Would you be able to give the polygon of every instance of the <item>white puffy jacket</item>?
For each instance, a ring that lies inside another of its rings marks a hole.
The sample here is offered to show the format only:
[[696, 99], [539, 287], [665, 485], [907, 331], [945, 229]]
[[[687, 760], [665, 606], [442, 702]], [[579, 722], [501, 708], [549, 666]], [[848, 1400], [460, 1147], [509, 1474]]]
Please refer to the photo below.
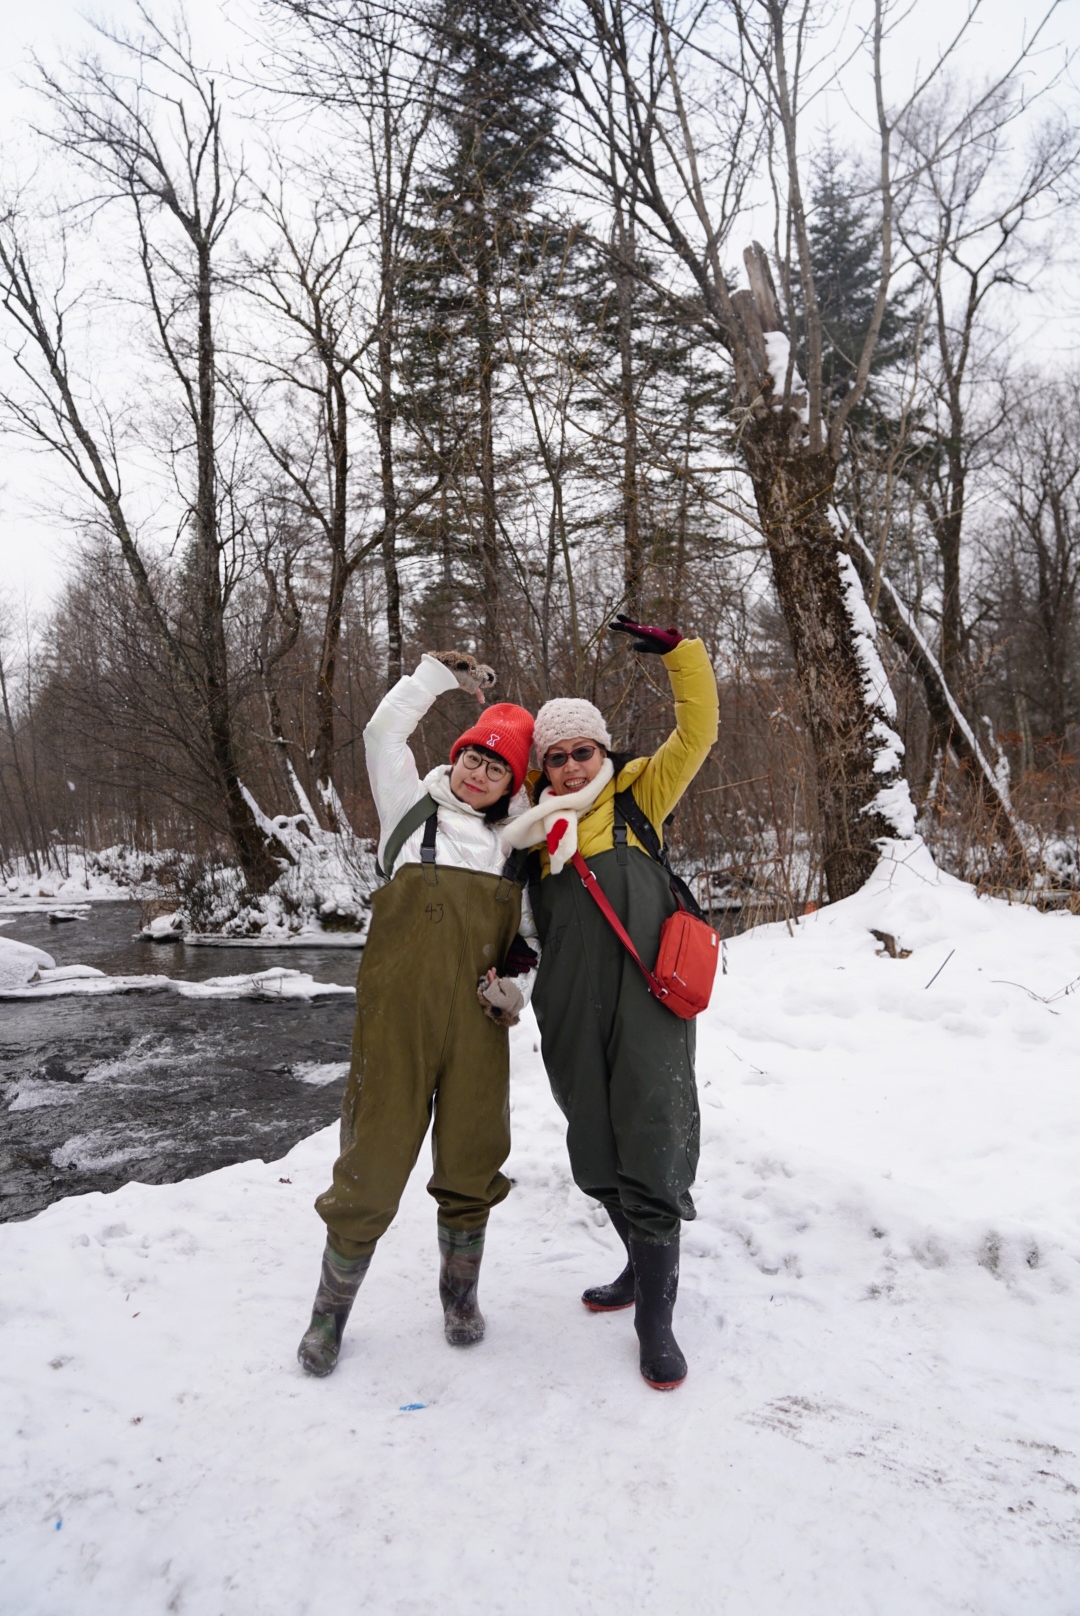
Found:
[[[438, 805], [436, 863], [495, 875], [501, 874], [506, 860], [499, 843], [499, 827], [486, 824], [483, 814], [455, 797], [449, 786], [450, 765], [440, 764], [421, 779], [408, 741], [416, 727], [440, 694], [460, 688], [453, 673], [435, 658], [425, 654], [414, 673], [401, 678], [382, 700], [363, 732], [368, 773], [380, 825], [379, 860], [382, 865], [386, 840], [409, 809], [428, 793]], [[405, 840], [395, 862], [395, 870], [408, 863], [421, 864], [422, 825]], [[536, 934], [526, 889], [522, 894], [521, 934], [535, 947]], [[514, 980], [528, 1000], [535, 973]], [[521, 812], [529, 805], [524, 791], [512, 806], [512, 812]]]

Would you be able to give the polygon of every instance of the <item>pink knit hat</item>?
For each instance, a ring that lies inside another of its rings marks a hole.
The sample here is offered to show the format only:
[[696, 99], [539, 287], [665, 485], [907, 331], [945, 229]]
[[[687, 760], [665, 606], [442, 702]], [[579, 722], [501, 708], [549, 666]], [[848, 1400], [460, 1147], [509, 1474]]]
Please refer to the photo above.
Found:
[[602, 715], [593, 703], [581, 698], [557, 698], [544, 703], [536, 715], [533, 739], [536, 756], [541, 767], [547, 752], [558, 742], [580, 736], [594, 740], [610, 751], [612, 746], [612, 738]]

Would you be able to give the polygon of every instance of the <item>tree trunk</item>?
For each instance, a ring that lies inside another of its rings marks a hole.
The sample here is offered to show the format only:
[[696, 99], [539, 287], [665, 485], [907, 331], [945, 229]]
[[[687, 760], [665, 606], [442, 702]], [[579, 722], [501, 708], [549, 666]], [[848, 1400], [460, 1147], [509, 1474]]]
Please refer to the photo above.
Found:
[[[741, 452], [753, 486], [760, 525], [768, 547], [775, 590], [790, 635], [805, 717], [814, 749], [816, 788], [828, 898], [834, 902], [857, 891], [872, 873], [880, 856], [878, 841], [905, 833], [898, 827], [911, 812], [899, 763], [903, 748], [892, 727], [892, 696], [888, 688], [873, 688], [878, 675], [873, 625], [859, 579], [829, 516], [837, 465], [829, 449], [811, 450], [800, 411], [806, 396], [793, 389], [790, 403], [784, 402], [785, 375], [774, 375], [765, 333], [783, 333], [767, 257], [756, 243], [745, 255], [752, 290], [736, 292], [730, 301], [743, 338], [735, 357], [737, 395], [746, 413], [740, 435]], [[892, 789], [904, 808], [892, 820], [881, 807]]]
[[494, 461], [493, 374], [495, 356], [490, 307], [492, 291], [492, 265], [487, 245], [483, 238], [476, 260], [477, 282], [477, 352], [480, 454], [481, 525], [484, 601], [484, 660], [498, 667], [500, 647], [500, 616], [497, 518]]
[[632, 244], [626, 244], [625, 233], [621, 231], [618, 253], [614, 264], [620, 375], [619, 397], [623, 431], [623, 455], [621, 499], [624, 546], [624, 612], [636, 620], [643, 607], [642, 595], [643, 567], [639, 531], [638, 468], [638, 444], [633, 345], [633, 307]]
[[317, 727], [313, 759], [317, 793], [322, 800], [332, 829], [337, 830], [334, 797], [330, 789], [335, 752], [335, 675], [345, 596], [349, 576], [347, 560], [348, 472], [347, 402], [343, 378], [332, 354], [328, 352], [324, 360], [327, 376], [326, 399], [327, 437], [331, 456], [330, 569], [315, 698]]
[[[1022, 877], [1030, 874], [1026, 853], [1017, 833], [1011, 808], [997, 783], [987, 759], [982, 754], [941, 669], [898, 606], [890, 582], [882, 576], [877, 605], [887, 634], [904, 654], [921, 685], [931, 726], [932, 744], [939, 758], [951, 751], [974, 790], [981, 815], [1002, 847], [1009, 867]], [[850, 552], [865, 589], [872, 581], [875, 564], [868, 548], [859, 538]]]
[[[633, 341], [634, 261], [635, 251], [633, 235], [628, 232], [620, 205], [616, 220], [616, 249], [613, 264], [616, 293], [616, 309], [619, 362], [619, 401], [623, 437], [622, 452], [621, 507], [623, 534], [623, 610], [631, 619], [640, 620], [645, 605], [643, 597], [644, 568], [639, 527], [639, 457]], [[631, 658], [630, 686], [622, 706], [622, 743], [633, 751], [639, 746], [644, 678], [637, 658]]]
[[384, 524], [381, 546], [386, 597], [387, 653], [387, 689], [391, 688], [401, 678], [403, 670], [403, 646], [399, 573], [397, 565], [397, 497], [393, 445], [393, 331], [394, 305], [391, 267], [384, 263], [383, 276], [383, 299], [378, 338], [379, 390], [376, 414]]
[[748, 422], [742, 441], [762, 529], [768, 546], [776, 592], [791, 639], [805, 715], [814, 748], [818, 805], [823, 839], [823, 860], [829, 899], [835, 901], [858, 891], [873, 871], [879, 859], [878, 838], [896, 836], [896, 829], [872, 804], [888, 778], [874, 768], [880, 748], [873, 729], [878, 716], [865, 691], [865, 671], [859, 659], [839, 561], [842, 546], [828, 515], [836, 468], [827, 452], [793, 452], [790, 446], [792, 426], [790, 413], [771, 411]]
[[[15, 774], [23, 801], [26, 818], [25, 833], [20, 835], [29, 867], [33, 869], [35, 876], [40, 878], [41, 870], [37, 854], [38, 837], [35, 828], [35, 814], [19, 756], [16, 731], [9, 702], [5, 668], [0, 654], [0, 693]], [[8, 801], [13, 820], [17, 822], [7, 791], [6, 782], [4, 782], [5, 797]], [[23, 833], [23, 827], [20, 823], [19, 830]]]
[[219, 780], [228, 826], [249, 889], [263, 893], [281, 872], [240, 788], [239, 775], [232, 728], [216, 502], [215, 451], [215, 358], [212, 325], [212, 285], [210, 243], [198, 244], [197, 288], [198, 334], [197, 376], [198, 418], [196, 422], [197, 486], [195, 516], [195, 564], [199, 644], [204, 688], [206, 733], [213, 765]]

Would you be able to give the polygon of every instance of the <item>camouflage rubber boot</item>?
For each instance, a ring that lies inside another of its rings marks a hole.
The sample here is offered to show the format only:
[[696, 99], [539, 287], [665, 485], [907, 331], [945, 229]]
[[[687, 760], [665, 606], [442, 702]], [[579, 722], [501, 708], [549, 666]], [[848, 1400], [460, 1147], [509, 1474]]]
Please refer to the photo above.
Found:
[[455, 1231], [440, 1224], [438, 1230], [441, 1261], [439, 1290], [444, 1312], [444, 1329], [447, 1342], [455, 1347], [474, 1344], [484, 1339], [485, 1323], [477, 1302], [478, 1277], [484, 1248], [485, 1231]]
[[323, 1254], [320, 1282], [315, 1298], [310, 1324], [301, 1341], [297, 1354], [300, 1365], [307, 1373], [321, 1377], [329, 1375], [336, 1367], [344, 1329], [357, 1293], [370, 1265], [371, 1255], [355, 1259], [344, 1258], [334, 1251], [328, 1241]]
[[583, 1292], [581, 1300], [590, 1311], [603, 1312], [625, 1309], [635, 1304], [635, 1283], [633, 1267], [630, 1258], [630, 1238], [628, 1222], [620, 1211], [606, 1207], [611, 1223], [626, 1249], [627, 1261], [625, 1268], [614, 1281], [606, 1285], [590, 1287]]

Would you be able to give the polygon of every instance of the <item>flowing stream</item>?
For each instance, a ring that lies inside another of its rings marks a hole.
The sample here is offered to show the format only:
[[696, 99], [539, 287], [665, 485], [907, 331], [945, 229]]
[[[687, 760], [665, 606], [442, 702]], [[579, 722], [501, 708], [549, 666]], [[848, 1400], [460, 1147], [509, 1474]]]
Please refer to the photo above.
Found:
[[[354, 1008], [352, 997], [339, 995], [315, 1001], [190, 1000], [167, 994], [70, 997], [0, 1003], [0, 1221], [28, 1217], [64, 1195], [111, 1190], [131, 1180], [153, 1183], [172, 1182], [255, 1157], [273, 1161], [300, 1139], [336, 1119], [343, 1089]], [[55, 925], [46, 914], [2, 915], [3, 935], [47, 950], [59, 965], [86, 964], [112, 975], [163, 974], [176, 979], [201, 980], [282, 966], [310, 973], [318, 981], [352, 984], [361, 958], [356, 949], [205, 947], [151, 943], [138, 938], [139, 908], [131, 903], [97, 903], [84, 918]]]

